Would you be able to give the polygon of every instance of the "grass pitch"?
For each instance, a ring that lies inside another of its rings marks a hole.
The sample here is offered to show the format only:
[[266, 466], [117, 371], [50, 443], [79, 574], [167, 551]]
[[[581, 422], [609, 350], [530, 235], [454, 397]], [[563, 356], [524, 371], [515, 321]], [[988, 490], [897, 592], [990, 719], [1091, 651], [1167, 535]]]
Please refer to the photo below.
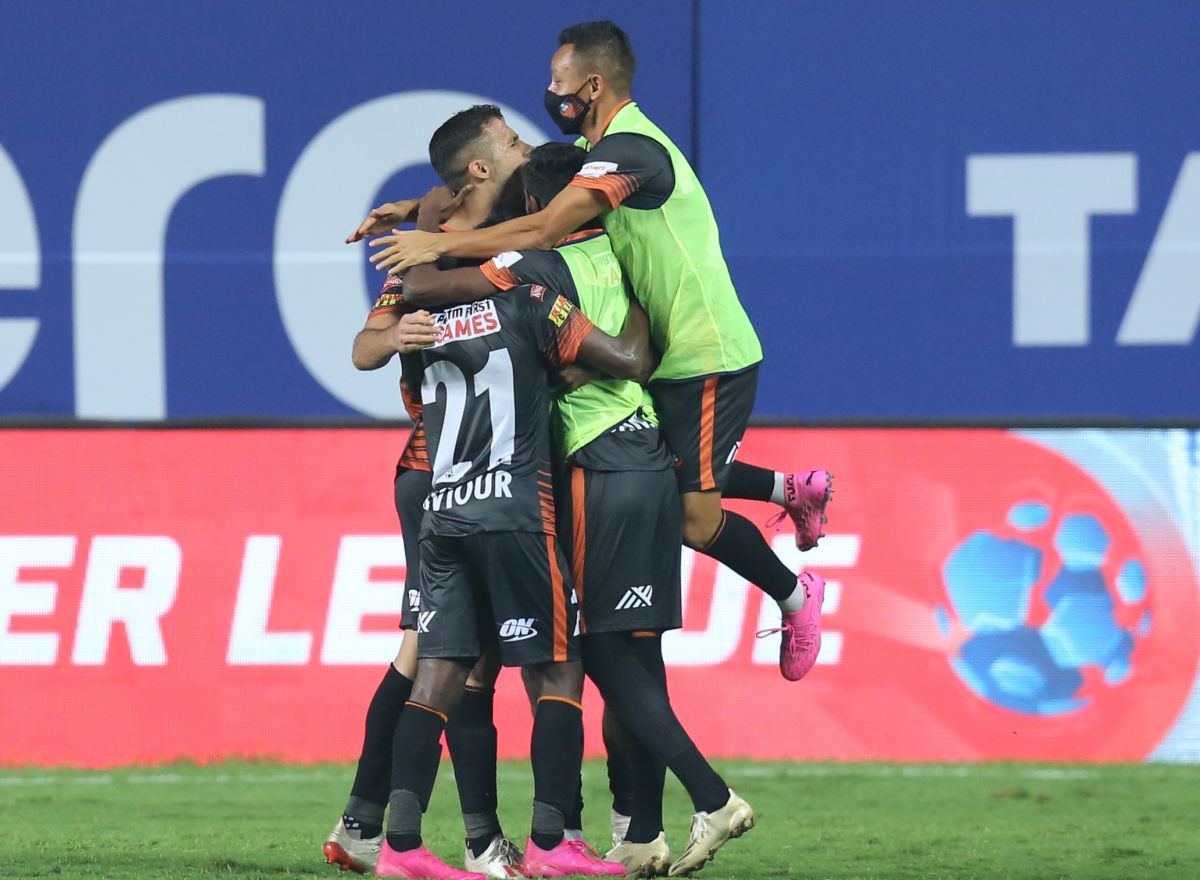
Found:
[[[1200, 767], [1160, 765], [1081, 766], [998, 764], [972, 766], [721, 762], [718, 767], [758, 811], [759, 825], [744, 838], [729, 843], [699, 876], [703, 878], [953, 878], [1200, 878]], [[323, 863], [319, 847], [344, 805], [353, 769], [340, 765], [301, 766], [265, 763], [231, 763], [201, 767], [182, 765], [98, 773], [0, 769], [0, 878], [237, 878], [332, 877], [339, 873]], [[444, 764], [426, 824], [426, 843], [436, 852], [461, 866], [462, 834], [450, 765]], [[509, 836], [523, 845], [533, 787], [527, 763], [507, 762], [500, 767], [501, 818]], [[608, 802], [603, 764], [587, 763], [585, 832], [600, 850], [608, 840]], [[668, 838], [676, 853], [685, 844], [691, 808], [682, 790], [669, 779], [666, 809]]]

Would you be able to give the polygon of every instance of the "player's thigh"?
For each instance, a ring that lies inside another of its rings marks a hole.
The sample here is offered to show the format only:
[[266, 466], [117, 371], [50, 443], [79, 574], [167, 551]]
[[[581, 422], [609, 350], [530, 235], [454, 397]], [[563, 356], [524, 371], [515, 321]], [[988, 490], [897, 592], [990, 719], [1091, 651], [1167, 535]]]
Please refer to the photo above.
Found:
[[459, 659], [470, 658], [472, 662], [481, 655], [487, 643], [486, 621], [480, 613], [480, 595], [483, 589], [471, 560], [466, 538], [452, 538], [430, 535], [421, 542], [422, 561], [420, 607], [417, 617], [418, 658]]
[[400, 625], [404, 630], [415, 630], [420, 597], [421, 576], [420, 532], [424, 513], [423, 504], [431, 488], [431, 471], [404, 467], [397, 471], [394, 487], [394, 501], [400, 525], [405, 554], [406, 568], [405, 596]]
[[753, 409], [757, 383], [757, 366], [737, 373], [722, 374], [677, 381], [655, 381], [649, 386], [660, 421], [660, 429], [670, 449], [677, 459], [677, 478], [680, 493], [720, 490], [724, 486]]
[[681, 506], [673, 471], [596, 471], [574, 468], [570, 471], [568, 495], [572, 527], [570, 549], [573, 575], [581, 613], [581, 632], [611, 632], [672, 629], [680, 626], [680, 568]]
[[575, 633], [576, 617], [569, 569], [555, 536], [543, 533], [497, 532], [478, 535], [476, 566], [485, 574], [493, 615], [493, 635], [498, 643], [502, 665], [521, 666], [579, 659]]

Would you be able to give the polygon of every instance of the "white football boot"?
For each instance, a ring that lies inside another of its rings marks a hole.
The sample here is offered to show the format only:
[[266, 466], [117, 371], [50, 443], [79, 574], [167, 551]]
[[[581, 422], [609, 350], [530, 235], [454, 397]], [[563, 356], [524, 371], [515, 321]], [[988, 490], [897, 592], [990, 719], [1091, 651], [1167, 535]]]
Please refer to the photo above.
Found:
[[727, 804], [712, 813], [699, 812], [694, 814], [688, 844], [680, 857], [670, 866], [669, 876], [677, 876], [687, 874], [698, 870], [711, 860], [718, 849], [730, 839], [739, 837], [755, 825], [755, 815], [751, 806], [730, 789]]

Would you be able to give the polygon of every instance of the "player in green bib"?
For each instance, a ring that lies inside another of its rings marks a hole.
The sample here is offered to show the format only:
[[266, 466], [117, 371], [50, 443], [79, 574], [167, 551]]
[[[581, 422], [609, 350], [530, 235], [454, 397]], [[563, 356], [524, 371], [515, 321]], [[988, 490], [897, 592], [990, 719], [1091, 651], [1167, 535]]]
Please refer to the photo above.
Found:
[[797, 680], [810, 670], [819, 653], [823, 580], [813, 572], [791, 573], [749, 520], [721, 507], [721, 495], [779, 503], [795, 524], [797, 545], [804, 550], [816, 545], [831, 491], [831, 476], [821, 469], [784, 474], [733, 461], [753, 407], [761, 348], [734, 288], [720, 248], [719, 234], [707, 196], [683, 154], [630, 98], [635, 60], [627, 35], [611, 22], [589, 22], [564, 29], [551, 62], [551, 83], [544, 97], [547, 111], [563, 133], [578, 135], [591, 156], [571, 185], [540, 212], [483, 230], [441, 235], [399, 233], [374, 240], [374, 263], [398, 270], [446, 256], [484, 257], [507, 251], [547, 249], [600, 210], [614, 250], [650, 318], [651, 336], [663, 358], [649, 385], [668, 444], [680, 463], [678, 474], [684, 512], [683, 542], [725, 564], [776, 599], [782, 613], [780, 667], [786, 679]]

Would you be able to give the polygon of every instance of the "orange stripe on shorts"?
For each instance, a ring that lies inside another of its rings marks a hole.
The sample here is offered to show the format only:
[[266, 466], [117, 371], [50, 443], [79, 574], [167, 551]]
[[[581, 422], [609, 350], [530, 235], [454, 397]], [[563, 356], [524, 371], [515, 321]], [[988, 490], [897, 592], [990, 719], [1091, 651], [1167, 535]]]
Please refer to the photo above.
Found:
[[706, 378], [702, 396], [699, 447], [700, 462], [699, 460], [700, 490], [706, 490], [716, 488], [712, 467], [715, 413], [715, 399], [718, 376]]
[[550, 534], [545, 535], [553, 596], [553, 661], [564, 662], [568, 659], [567, 648], [568, 641], [567, 626], [567, 600], [564, 590], [564, 585], [555, 550], [554, 536]]
[[572, 535], [573, 547], [572, 570], [576, 598], [579, 604], [580, 632], [586, 631], [586, 625], [583, 617], [582, 608], [584, 593], [584, 575], [586, 552], [586, 540], [585, 473], [582, 468], [572, 468], [571, 477], [572, 523]]

